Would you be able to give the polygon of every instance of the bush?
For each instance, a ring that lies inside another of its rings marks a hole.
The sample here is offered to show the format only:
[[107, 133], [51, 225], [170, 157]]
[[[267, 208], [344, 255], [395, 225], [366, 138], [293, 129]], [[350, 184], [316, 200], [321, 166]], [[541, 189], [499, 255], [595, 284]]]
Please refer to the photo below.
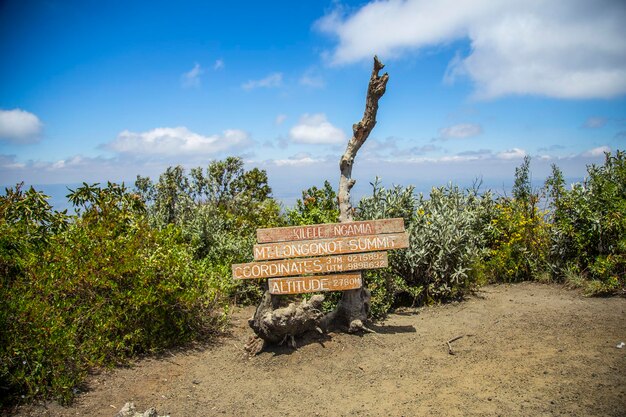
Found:
[[302, 192], [302, 198], [297, 200], [294, 208], [287, 211], [287, 217], [290, 225], [303, 225], [329, 223], [335, 223], [339, 221], [339, 207], [336, 193], [329, 182], [325, 180], [323, 189], [319, 189], [314, 186]]
[[443, 300], [460, 296], [481, 282], [481, 277], [476, 267], [482, 257], [485, 238], [484, 231], [492, 216], [492, 201], [490, 193], [479, 195], [476, 188], [462, 192], [457, 186], [433, 188], [428, 200], [421, 194], [416, 198], [412, 187], [397, 187], [387, 190], [376, 181], [373, 185], [373, 196], [362, 199], [357, 210], [359, 218], [368, 219], [395, 217], [403, 217], [410, 237], [410, 248], [390, 252], [390, 265], [389, 269], [367, 272], [368, 284], [372, 292], [374, 313], [378, 315], [385, 314], [398, 298], [407, 295], [412, 304]]
[[255, 168], [245, 171], [242, 158], [229, 157], [224, 160], [211, 162], [206, 169], [193, 168], [188, 176], [182, 167], [169, 167], [155, 184], [148, 178], [138, 176], [135, 187], [147, 207], [149, 223], [160, 230], [173, 224], [181, 229], [183, 239], [193, 250], [194, 259], [198, 260], [203, 270], [217, 282], [224, 295], [242, 303], [251, 303], [259, 300], [262, 294], [261, 283], [257, 281], [233, 281], [230, 264], [251, 261], [257, 228], [281, 226], [284, 222], [280, 205], [272, 198], [266, 172]]
[[518, 200], [505, 198], [500, 200], [495, 207], [495, 216], [489, 226], [490, 236], [490, 248], [486, 260], [486, 269], [489, 282], [516, 282], [537, 279], [547, 270], [547, 252], [549, 240], [549, 226], [544, 219], [545, 213], [534, 207], [530, 213], [526, 209]]
[[[401, 295], [406, 294], [414, 300], [418, 298], [423, 288], [408, 285], [404, 274], [405, 270], [402, 256], [396, 251], [389, 251], [389, 268], [364, 271], [364, 279], [372, 295], [371, 304], [371, 313], [373, 317], [382, 317], [388, 313]], [[356, 220], [370, 220], [399, 217], [404, 218], [406, 229], [410, 224], [416, 204], [413, 186], [405, 187], [395, 186], [390, 189], [381, 186], [378, 176], [372, 184], [372, 195], [364, 197], [360, 200], [356, 210]]]
[[560, 278], [565, 278], [577, 275], [588, 280], [580, 280], [591, 294], [604, 294], [626, 289], [626, 152], [617, 150], [614, 155], [606, 152], [604, 165], [600, 166], [592, 165], [587, 168], [588, 177], [581, 183], [575, 184], [570, 190], [566, 190], [562, 172], [554, 165], [552, 175], [546, 180], [546, 186], [550, 199], [552, 211], [551, 218], [553, 224], [549, 254], [551, 265], [556, 276]]
[[[121, 186], [110, 184], [104, 188], [86, 185], [69, 194], [70, 200], [82, 208], [82, 214], [62, 232], [45, 234], [46, 243], [29, 249], [20, 260], [20, 267], [2, 286], [2, 345], [0, 349], [0, 372], [4, 385], [8, 386], [6, 399], [13, 400], [19, 397], [53, 397], [63, 403], [70, 401], [89, 368], [93, 366], [107, 366], [121, 363], [137, 354], [156, 351], [190, 341], [200, 335], [219, 330], [224, 319], [220, 296], [214, 283], [194, 261], [187, 245], [182, 242], [180, 230], [173, 225], [158, 231], [150, 228], [145, 218], [142, 201]], [[9, 223], [6, 214], [14, 208], [4, 209], [3, 228], [21, 228], [26, 218]], [[45, 211], [33, 222], [43, 224], [50, 213]], [[36, 238], [40, 229], [34, 229]]]

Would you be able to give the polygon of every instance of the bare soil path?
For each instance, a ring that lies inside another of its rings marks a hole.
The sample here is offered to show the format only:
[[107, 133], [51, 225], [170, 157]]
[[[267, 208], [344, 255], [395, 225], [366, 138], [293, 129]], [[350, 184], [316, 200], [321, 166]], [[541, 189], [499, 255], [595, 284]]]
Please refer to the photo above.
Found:
[[[161, 415], [168, 414], [174, 417], [225, 416], [413, 416], [430, 415], [453, 416], [626, 416], [626, 347], [620, 350], [615, 346], [626, 339], [626, 298], [585, 298], [578, 292], [551, 285], [525, 284], [488, 286], [466, 301], [395, 314], [374, 327], [378, 333], [360, 336], [337, 334], [300, 341], [298, 350], [279, 348], [248, 359], [241, 350], [251, 333], [246, 322], [253, 309], [238, 310], [233, 317], [232, 334], [222, 338], [213, 346], [194, 351], [176, 352], [159, 359], [141, 360], [132, 367], [96, 375], [90, 379], [88, 392], [80, 395], [74, 406], [67, 408], [52, 404], [20, 408], [17, 416], [114, 416], [126, 402], [133, 401], [140, 411], [154, 406]], [[464, 335], [451, 343], [452, 355], [446, 342], [460, 335]]]

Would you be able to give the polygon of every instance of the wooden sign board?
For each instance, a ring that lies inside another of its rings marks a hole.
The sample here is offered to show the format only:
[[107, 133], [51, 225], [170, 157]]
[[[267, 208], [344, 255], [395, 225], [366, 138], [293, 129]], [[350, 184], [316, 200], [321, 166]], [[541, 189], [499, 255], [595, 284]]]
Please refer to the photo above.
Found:
[[387, 234], [350, 237], [288, 242], [283, 242], [254, 245], [254, 260], [266, 260], [292, 258], [330, 255], [334, 254], [355, 253], [378, 251], [406, 248], [409, 246], [408, 235], [404, 233]]
[[257, 230], [257, 243], [264, 243], [318, 239], [372, 235], [387, 233], [399, 233], [404, 232], [404, 220], [401, 218], [386, 219], [329, 224], [323, 224], [287, 227], [260, 229]]
[[232, 270], [233, 278], [238, 279], [251, 279], [292, 276], [297, 275], [320, 274], [326, 273], [381, 268], [388, 266], [388, 257], [387, 252], [370, 252], [368, 253], [362, 253], [332, 256], [317, 258], [306, 258], [238, 264], [232, 264]]
[[283, 278], [273, 278], [268, 280], [269, 290], [271, 294], [279, 295], [284, 294], [293, 294], [317, 292], [330, 291], [341, 291], [362, 288], [362, 279], [360, 271], [360, 273], [330, 275], [310, 276]]

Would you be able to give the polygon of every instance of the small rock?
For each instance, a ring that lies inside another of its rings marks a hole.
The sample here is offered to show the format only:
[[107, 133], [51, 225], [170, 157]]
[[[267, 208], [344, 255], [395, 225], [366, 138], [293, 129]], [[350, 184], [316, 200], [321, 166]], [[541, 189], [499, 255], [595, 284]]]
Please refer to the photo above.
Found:
[[135, 413], [135, 407], [134, 403], [128, 401], [116, 415], [115, 417], [133, 417]]
[[156, 409], [152, 408], [147, 409], [142, 415], [142, 417], [158, 417], [158, 413], [157, 413]]
[[159, 416], [155, 408], [151, 407], [143, 413], [137, 412], [135, 406], [133, 402], [127, 402], [118, 413], [117, 413], [115, 417], [170, 417], [168, 416]]
[[625, 345], [626, 347], [626, 344], [624, 342], [620, 342], [617, 346], [616, 344], [616, 348], [620, 349], [624, 348]]

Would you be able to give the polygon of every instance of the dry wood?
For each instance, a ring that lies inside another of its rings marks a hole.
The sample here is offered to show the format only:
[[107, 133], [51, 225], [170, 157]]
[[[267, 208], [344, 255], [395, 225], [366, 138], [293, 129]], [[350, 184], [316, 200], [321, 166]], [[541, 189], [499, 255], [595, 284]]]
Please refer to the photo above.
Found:
[[455, 354], [452, 349], [451, 343], [464, 337], [466, 335], [461, 335], [451, 339], [446, 342], [448, 347], [448, 352], [450, 355], [454, 355]]
[[305, 240], [311, 239], [344, 237], [379, 234], [386, 233], [398, 233], [404, 231], [404, 220], [400, 218], [360, 221], [345, 223], [325, 224], [259, 229], [257, 231], [257, 243], [264, 243]]
[[[281, 297], [274, 296], [267, 291], [249, 323], [258, 338], [263, 339], [250, 344], [250, 351], [257, 352], [262, 349], [266, 342], [278, 343], [287, 335], [298, 335], [319, 327], [324, 329], [331, 325], [348, 325], [348, 331], [357, 331], [365, 329], [364, 323], [369, 315], [371, 296], [366, 287], [342, 292], [342, 298], [334, 311], [326, 315], [322, 314], [319, 310], [324, 299], [320, 294], [313, 295], [311, 299], [297, 305], [292, 303], [286, 307], [280, 307]], [[379, 100], [385, 92], [388, 75], [379, 76], [379, 71], [385, 66], [374, 56], [374, 67], [369, 81], [364, 114], [362, 120], [353, 126], [353, 134], [340, 161], [341, 176], [338, 192], [338, 200], [340, 208], [340, 222], [345, 223], [353, 220], [350, 202], [350, 190], [354, 184], [351, 175], [353, 162], [357, 152], [369, 135], [375, 124]]]
[[[350, 200], [350, 192], [356, 181], [351, 178], [354, 160], [358, 151], [368, 137], [375, 125], [379, 99], [384, 95], [389, 77], [387, 73], [380, 76], [379, 72], [385, 67], [375, 55], [367, 93], [364, 113], [361, 121], [353, 125], [353, 136], [349, 141], [346, 149], [340, 160], [340, 179], [338, 191], [338, 200], [340, 211], [340, 223], [353, 221], [353, 211]], [[323, 318], [326, 324], [341, 322], [347, 324], [349, 332], [363, 331], [369, 314], [371, 298], [370, 292], [364, 287], [360, 289], [344, 291], [342, 297], [335, 310]]]
[[361, 272], [350, 274], [339, 274], [316, 276], [290, 277], [288, 278], [273, 278], [268, 281], [269, 290], [271, 294], [277, 295], [335, 291], [341, 291], [351, 289], [361, 288], [362, 284]]
[[250, 335], [248, 342], [244, 346], [244, 350], [248, 352], [249, 355], [255, 355], [261, 352], [265, 345], [265, 340], [258, 336]]
[[266, 260], [330, 255], [334, 254], [357, 253], [380, 251], [395, 249], [407, 248], [409, 244], [407, 233], [394, 233], [390, 234], [386, 234], [314, 240], [290, 242], [282, 242], [254, 245], [254, 260]]
[[313, 258], [292, 259], [276, 261], [256, 262], [232, 265], [233, 279], [253, 279], [327, 273], [382, 268], [388, 266], [388, 257], [387, 252], [371, 252], [369, 253], [363, 253]]
[[350, 203], [350, 191], [356, 182], [351, 177], [354, 160], [358, 151], [368, 137], [375, 125], [379, 99], [384, 95], [389, 77], [387, 73], [379, 76], [378, 72], [385, 67], [375, 55], [373, 68], [368, 87], [365, 110], [362, 120], [353, 125], [353, 136], [349, 141], [346, 150], [340, 160], [340, 171], [341, 175], [338, 192], [338, 199], [340, 211], [340, 222], [348, 222], [353, 220], [351, 201]]
[[[257, 336], [267, 342], [274, 343], [279, 343], [285, 336], [290, 335], [292, 336], [315, 330], [319, 325], [319, 323], [324, 314], [321, 312], [324, 296], [320, 294], [314, 294], [311, 298], [300, 303], [289, 303], [285, 305], [286, 300], [282, 297], [274, 296], [267, 290], [253, 317], [249, 320], [249, 324]], [[265, 344], [258, 341], [249, 341], [250, 353], [261, 351], [255, 349], [262, 349]]]

